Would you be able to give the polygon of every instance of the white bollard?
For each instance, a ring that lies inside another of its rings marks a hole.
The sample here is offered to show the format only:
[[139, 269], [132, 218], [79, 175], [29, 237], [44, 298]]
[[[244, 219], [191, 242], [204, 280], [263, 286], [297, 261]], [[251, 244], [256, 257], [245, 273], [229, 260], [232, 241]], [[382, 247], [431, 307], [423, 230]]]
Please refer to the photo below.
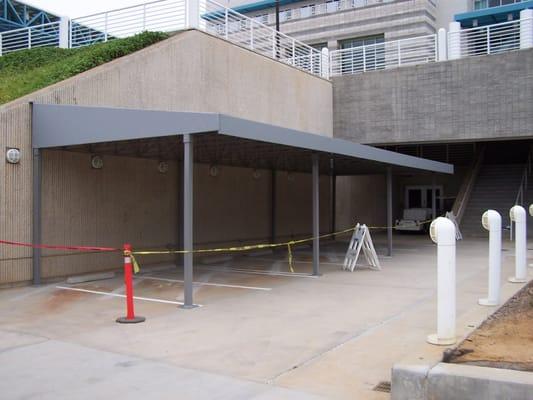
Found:
[[437, 245], [437, 274], [438, 278], [437, 301], [437, 333], [428, 336], [427, 340], [430, 344], [441, 345], [450, 345], [456, 342], [455, 326], [456, 314], [456, 229], [454, 223], [448, 219], [443, 217], [439, 217], [430, 224], [430, 234], [431, 238]]
[[527, 281], [527, 274], [526, 233], [526, 213], [524, 208], [518, 205], [514, 205], [510, 210], [510, 220], [515, 222], [515, 276], [508, 279], [509, 282], [516, 283], [523, 283]]
[[441, 27], [438, 31], [437, 38], [437, 53], [438, 57], [437, 61], [446, 61], [448, 57], [447, 54], [447, 34], [445, 29]]
[[482, 217], [482, 224], [485, 229], [489, 231], [489, 260], [488, 283], [488, 298], [479, 299], [478, 304], [486, 306], [494, 306], [499, 304], [500, 300], [501, 268], [501, 255], [502, 241], [501, 218], [500, 214], [494, 210], [487, 210]]
[[448, 56], [448, 60], [452, 60], [461, 58], [461, 26], [459, 22], [451, 22], [449, 25]]

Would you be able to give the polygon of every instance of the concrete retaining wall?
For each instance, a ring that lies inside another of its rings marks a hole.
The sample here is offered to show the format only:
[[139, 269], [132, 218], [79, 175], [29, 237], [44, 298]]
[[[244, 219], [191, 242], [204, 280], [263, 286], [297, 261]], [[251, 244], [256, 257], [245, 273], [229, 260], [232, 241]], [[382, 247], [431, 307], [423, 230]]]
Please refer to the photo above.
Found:
[[497, 140], [517, 138], [527, 138], [533, 135], [533, 49], [488, 56], [474, 57], [453, 61], [435, 63], [333, 78], [334, 94], [334, 136], [368, 144], [380, 144], [469, 141]]
[[533, 400], [533, 373], [529, 372], [463, 365], [439, 363], [432, 368], [427, 366], [409, 366], [397, 365], [392, 368], [392, 381], [391, 400], [500, 400], [504, 399], [513, 400]]

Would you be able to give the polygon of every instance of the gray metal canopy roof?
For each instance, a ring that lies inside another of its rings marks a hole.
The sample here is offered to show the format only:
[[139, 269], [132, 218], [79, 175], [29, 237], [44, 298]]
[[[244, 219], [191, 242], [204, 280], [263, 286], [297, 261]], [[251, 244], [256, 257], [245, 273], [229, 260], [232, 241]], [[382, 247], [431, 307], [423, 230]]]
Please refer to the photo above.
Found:
[[415, 172], [453, 173], [453, 165], [397, 153], [340, 139], [332, 138], [215, 113], [179, 112], [65, 105], [32, 104], [32, 143], [34, 148], [58, 148], [75, 151], [163, 159], [182, 159], [182, 140], [176, 140], [177, 135], [194, 134], [195, 145], [195, 161], [200, 162], [260, 168], [271, 168], [307, 172], [311, 169], [310, 153], [317, 152], [321, 155], [321, 170], [330, 171], [330, 160], [334, 161], [336, 175], [380, 173], [390, 166], [397, 170]]

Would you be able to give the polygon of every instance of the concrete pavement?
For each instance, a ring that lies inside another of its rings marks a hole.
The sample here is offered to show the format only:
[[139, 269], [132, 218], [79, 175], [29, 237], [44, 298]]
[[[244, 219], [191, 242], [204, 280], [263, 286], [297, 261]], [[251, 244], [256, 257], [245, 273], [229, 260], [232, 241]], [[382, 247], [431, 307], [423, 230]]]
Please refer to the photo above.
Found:
[[[55, 285], [4, 290], [0, 292], [0, 326], [4, 333], [0, 351], [0, 374], [9, 400], [26, 398], [38, 391], [51, 391], [57, 399], [72, 392], [75, 381], [81, 382], [81, 398], [103, 396], [121, 383], [115, 376], [131, 379], [131, 384], [123, 385], [121, 393], [136, 396], [144, 391], [136, 386], [139, 379], [152, 380], [176, 397], [178, 385], [186, 398], [269, 398], [387, 399], [390, 395], [372, 390], [379, 382], [390, 380], [390, 369], [394, 363], [423, 362], [430, 365], [439, 362], [444, 348], [426, 344], [425, 337], [436, 330], [436, 249], [426, 236], [396, 236], [394, 258], [382, 258], [383, 272], [363, 270], [352, 273], [342, 271], [340, 267], [345, 249], [344, 242], [322, 248], [322, 276], [318, 278], [269, 274], [270, 270], [287, 271], [286, 254], [240, 257], [215, 266], [198, 263], [195, 281], [209, 284], [195, 286], [195, 300], [204, 306], [193, 310], [182, 310], [171, 304], [136, 301], [137, 313], [148, 318], [144, 324], [125, 326], [117, 324], [113, 320], [124, 313], [124, 299], [114, 297], [55, 289]], [[457, 281], [457, 332], [460, 337], [468, 334], [495, 309], [477, 306], [477, 299], [486, 295], [486, 241], [467, 240], [459, 243]], [[183, 295], [180, 272], [172, 268], [157, 272], [136, 280], [136, 295], [178, 301]], [[121, 276], [110, 280], [74, 285], [79, 288], [105, 292], [122, 293]], [[307, 250], [294, 252], [297, 272], [311, 272], [310, 254]], [[505, 244], [503, 278], [513, 274], [513, 250]], [[523, 286], [501, 282], [504, 301]], [[136, 367], [126, 375], [121, 363], [133, 360]], [[96, 378], [94, 382], [80, 381], [78, 373]]]

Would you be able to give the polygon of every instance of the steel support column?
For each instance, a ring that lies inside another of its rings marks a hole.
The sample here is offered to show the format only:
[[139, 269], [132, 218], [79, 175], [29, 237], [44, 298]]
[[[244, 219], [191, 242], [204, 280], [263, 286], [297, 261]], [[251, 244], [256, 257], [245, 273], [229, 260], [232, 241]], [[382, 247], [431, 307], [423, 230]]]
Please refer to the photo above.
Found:
[[[34, 245], [41, 244], [41, 228], [42, 224], [41, 217], [41, 203], [42, 167], [41, 150], [37, 148], [33, 150], [33, 185], [32, 189], [33, 193], [33, 203], [32, 226], [32, 242]], [[41, 282], [41, 248], [34, 247], [32, 251], [33, 283], [35, 285], [39, 285]]]
[[387, 252], [388, 256], [392, 256], [393, 225], [392, 206], [392, 170], [389, 166], [387, 169], [387, 177], [386, 181], [387, 191], [387, 246], [388, 244]]
[[277, 204], [276, 200], [277, 194], [277, 181], [276, 176], [277, 178], [276, 170], [272, 168], [271, 173], [271, 199], [270, 206], [271, 204], [270, 217], [270, 226], [271, 230], [270, 235], [270, 242], [275, 244], [276, 238], [276, 228], [277, 230], [276, 224]]
[[[184, 175], [183, 170], [183, 159], [177, 161], [177, 175], [176, 183], [177, 187], [176, 194], [176, 203], [177, 207], [176, 218], [176, 226], [177, 230], [176, 235], [176, 245], [175, 243], [176, 250], [181, 250], [184, 248], [183, 237], [183, 230], [182, 226], [184, 220], [183, 217], [183, 199], [184, 201], [183, 193], [183, 179]], [[176, 254], [175, 261], [177, 266], [183, 266], [183, 254]]]
[[432, 219], [434, 219], [437, 217], [436, 212], [436, 178], [435, 174], [432, 174]]
[[317, 276], [320, 274], [319, 269], [319, 215], [320, 217], [319, 210], [319, 156], [317, 153], [313, 153], [312, 158], [312, 203], [313, 225], [313, 275]]
[[[184, 223], [183, 238], [184, 250], [193, 251], [193, 186], [194, 164], [194, 158], [193, 137], [188, 133], [183, 136], [183, 146], [184, 150], [183, 161], [183, 225]], [[186, 253], [184, 256], [184, 303], [183, 308], [194, 308], [193, 297], [193, 253]]]
[[[336, 181], [335, 166], [334, 161], [332, 158], [330, 161], [330, 233], [334, 233], [336, 229]], [[335, 239], [334, 235], [331, 239]]]

